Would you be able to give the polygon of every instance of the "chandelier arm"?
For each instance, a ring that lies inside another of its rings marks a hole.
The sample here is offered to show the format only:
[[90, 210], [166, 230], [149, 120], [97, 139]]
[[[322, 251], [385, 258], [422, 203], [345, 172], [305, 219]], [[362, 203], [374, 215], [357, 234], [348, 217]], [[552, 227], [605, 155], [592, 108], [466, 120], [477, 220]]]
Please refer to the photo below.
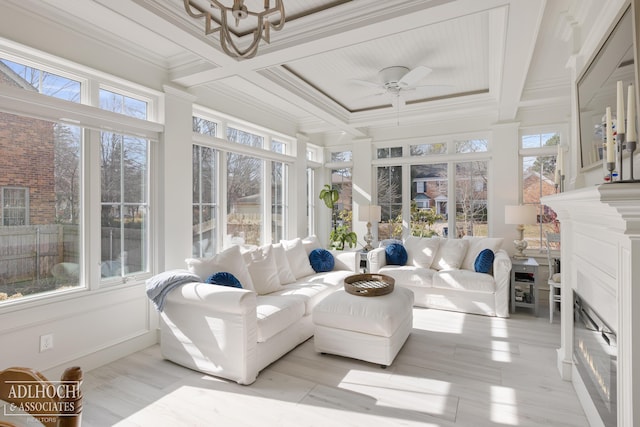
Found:
[[193, 10], [193, 5], [191, 4], [191, 0], [184, 0], [184, 4], [185, 10], [187, 14], [194, 18], [200, 18], [206, 15], [210, 15], [209, 13], [203, 12], [196, 8], [200, 13], [194, 13]]
[[[253, 40], [249, 46], [245, 49], [240, 49], [233, 40], [231, 33], [227, 24], [226, 14], [224, 14], [221, 20], [220, 33], [220, 39], [223, 50], [230, 56], [246, 58], [250, 58], [256, 55], [260, 39], [260, 29], [263, 22], [259, 22], [258, 28], [253, 33]], [[232, 52], [229, 48], [229, 45], [233, 50]], [[258, 21], [261, 21], [260, 17]]]

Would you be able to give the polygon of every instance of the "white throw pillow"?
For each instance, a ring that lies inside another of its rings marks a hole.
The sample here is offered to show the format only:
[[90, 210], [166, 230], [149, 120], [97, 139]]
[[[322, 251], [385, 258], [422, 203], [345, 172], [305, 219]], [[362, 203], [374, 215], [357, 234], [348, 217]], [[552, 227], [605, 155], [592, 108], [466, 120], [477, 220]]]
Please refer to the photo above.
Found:
[[424, 237], [408, 236], [403, 243], [408, 255], [407, 265], [412, 265], [424, 268], [430, 268], [437, 252], [440, 242], [440, 238], [428, 238]]
[[322, 247], [319, 241], [315, 235], [312, 235], [302, 239], [302, 243], [308, 256], [315, 249], [323, 248]]
[[307, 253], [300, 238], [295, 238], [297, 239], [286, 241], [281, 241], [285, 250], [286, 255], [289, 262], [289, 265], [296, 279], [315, 274], [315, 272], [311, 266]]
[[471, 236], [464, 236], [462, 240], [467, 240], [469, 244], [466, 255], [462, 263], [461, 268], [466, 270], [475, 271], [475, 261], [480, 252], [485, 249], [489, 249], [496, 253], [501, 247], [503, 242], [503, 238], [494, 238]]
[[459, 269], [466, 254], [468, 248], [469, 242], [463, 239], [448, 239], [441, 239], [438, 250], [431, 267], [436, 270], [442, 270]]
[[253, 282], [254, 289], [258, 294], [262, 295], [274, 292], [281, 289], [280, 281], [276, 264], [275, 255], [271, 246], [267, 246], [262, 250], [253, 251], [253, 259], [248, 266], [248, 270]]
[[295, 282], [296, 279], [293, 273], [289, 264], [285, 250], [282, 244], [278, 243], [279, 244], [273, 244], [273, 251], [281, 285], [285, 285], [290, 283]]
[[246, 265], [244, 259], [238, 246], [233, 246], [210, 258], [190, 258], [185, 260], [189, 271], [199, 276], [203, 282], [212, 274], [218, 272], [227, 272], [233, 274], [240, 282], [244, 289], [254, 290], [253, 282]]

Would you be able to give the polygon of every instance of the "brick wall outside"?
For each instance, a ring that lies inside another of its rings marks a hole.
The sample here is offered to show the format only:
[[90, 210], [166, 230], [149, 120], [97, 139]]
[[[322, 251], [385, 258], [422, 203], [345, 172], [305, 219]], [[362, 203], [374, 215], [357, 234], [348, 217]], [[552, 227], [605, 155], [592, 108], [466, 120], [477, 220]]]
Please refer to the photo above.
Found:
[[47, 121], [8, 114], [0, 112], [0, 187], [5, 186], [25, 187], [29, 189], [29, 224], [52, 224], [55, 219], [54, 155], [54, 124]]

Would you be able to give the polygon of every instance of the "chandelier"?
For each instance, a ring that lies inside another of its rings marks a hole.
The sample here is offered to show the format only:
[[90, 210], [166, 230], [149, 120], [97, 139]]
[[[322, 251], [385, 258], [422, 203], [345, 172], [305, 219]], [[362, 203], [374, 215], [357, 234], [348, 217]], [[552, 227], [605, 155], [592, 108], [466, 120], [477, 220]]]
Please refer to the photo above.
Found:
[[[205, 35], [219, 33], [221, 47], [227, 55], [238, 58], [253, 58], [256, 54], [261, 39], [270, 44], [270, 29], [277, 31], [283, 28], [285, 21], [285, 14], [283, 0], [275, 0], [273, 8], [270, 0], [264, 0], [264, 11], [252, 11], [247, 8], [244, 0], [233, 0], [233, 6], [227, 6], [216, 0], [207, 0], [212, 8], [218, 12], [204, 11], [198, 6], [191, 3], [195, 0], [184, 0], [185, 10], [192, 18], [205, 18]], [[231, 21], [235, 21], [235, 28], [239, 27], [241, 21], [249, 17], [255, 17], [257, 23], [255, 29], [251, 32], [253, 39], [247, 47], [243, 48], [236, 43], [232, 37], [232, 32], [229, 26]], [[280, 15], [278, 20], [271, 21], [274, 15]]]

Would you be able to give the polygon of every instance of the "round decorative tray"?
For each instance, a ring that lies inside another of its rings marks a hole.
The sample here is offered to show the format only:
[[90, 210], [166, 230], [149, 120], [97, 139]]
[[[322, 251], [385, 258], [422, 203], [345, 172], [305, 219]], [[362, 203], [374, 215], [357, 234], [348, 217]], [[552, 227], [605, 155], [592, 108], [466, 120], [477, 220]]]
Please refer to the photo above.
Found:
[[359, 296], [380, 296], [393, 292], [395, 281], [392, 277], [380, 274], [356, 274], [348, 277], [344, 279], [344, 288], [347, 293]]

